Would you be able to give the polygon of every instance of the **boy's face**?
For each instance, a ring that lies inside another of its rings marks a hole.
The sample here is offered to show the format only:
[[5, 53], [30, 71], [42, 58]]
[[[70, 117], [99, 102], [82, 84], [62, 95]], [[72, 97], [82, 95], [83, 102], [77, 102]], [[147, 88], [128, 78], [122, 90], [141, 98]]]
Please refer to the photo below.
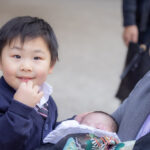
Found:
[[3, 48], [0, 63], [0, 68], [7, 83], [13, 88], [17, 90], [21, 82], [28, 82], [30, 79], [33, 83], [33, 85], [42, 85], [42, 84], [46, 79], [48, 74], [50, 74], [53, 68], [54, 67], [50, 66], [51, 62], [51, 56], [48, 48], [45, 42], [41, 37], [39, 37], [29, 40], [25, 40], [24, 44], [21, 43], [19, 38], [16, 38], [16, 39], [12, 41], [10, 45], [8, 44]]

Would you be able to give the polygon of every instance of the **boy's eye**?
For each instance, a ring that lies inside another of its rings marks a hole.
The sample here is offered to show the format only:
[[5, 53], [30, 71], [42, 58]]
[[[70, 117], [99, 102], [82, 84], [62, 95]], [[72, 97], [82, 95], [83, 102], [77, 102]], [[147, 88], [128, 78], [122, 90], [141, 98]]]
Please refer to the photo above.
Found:
[[17, 59], [20, 59], [22, 57], [19, 55], [14, 55], [13, 57]]
[[41, 57], [34, 57], [34, 60], [41, 60]]

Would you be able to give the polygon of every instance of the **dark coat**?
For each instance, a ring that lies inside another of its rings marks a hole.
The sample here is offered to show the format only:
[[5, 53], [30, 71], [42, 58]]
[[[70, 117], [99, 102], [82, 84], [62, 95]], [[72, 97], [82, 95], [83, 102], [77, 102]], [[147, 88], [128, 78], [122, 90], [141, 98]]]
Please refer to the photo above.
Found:
[[150, 0], [123, 0], [123, 24], [124, 26], [133, 25], [137, 25], [139, 28], [140, 32], [146, 31], [147, 27], [150, 26]]
[[134, 150], [150, 150], [150, 133], [142, 137], [138, 140], [137, 140], [133, 149]]
[[1, 78], [0, 79], [0, 149], [5, 150], [33, 150], [37, 147], [41, 145], [43, 139], [50, 131], [54, 129], [56, 123], [57, 115], [57, 108], [55, 103], [52, 98], [53, 97], [49, 97], [48, 104], [48, 112], [49, 110], [48, 116], [46, 120], [39, 114], [35, 111], [35, 109], [21, 103], [13, 99], [13, 96], [15, 92], [15, 90], [10, 87], [5, 81], [3, 77]]

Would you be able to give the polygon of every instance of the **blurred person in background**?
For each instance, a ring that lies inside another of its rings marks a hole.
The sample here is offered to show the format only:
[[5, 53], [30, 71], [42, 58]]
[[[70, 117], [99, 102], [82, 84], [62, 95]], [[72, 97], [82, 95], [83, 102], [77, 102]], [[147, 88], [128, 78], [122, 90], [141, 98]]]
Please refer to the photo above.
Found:
[[[123, 22], [123, 28], [124, 26], [123, 33], [123, 40], [128, 49], [127, 57], [126, 60], [126, 64], [130, 64], [129, 59], [132, 57], [136, 54], [138, 50], [135, 50], [135, 51], [131, 48], [129, 48], [130, 42], [135, 43], [137, 43], [139, 45], [143, 44], [149, 47], [150, 41], [150, 0], [123, 0], [122, 2]], [[123, 78], [122, 79], [117, 92], [116, 97], [120, 99], [121, 102], [126, 98], [134, 87], [137, 82], [141, 79], [148, 70], [150, 70], [150, 64], [149, 51], [150, 50], [146, 51], [136, 66], [137, 68], [133, 70], [133, 68], [130, 68], [130, 72]], [[127, 67], [126, 65], [125, 68]]]

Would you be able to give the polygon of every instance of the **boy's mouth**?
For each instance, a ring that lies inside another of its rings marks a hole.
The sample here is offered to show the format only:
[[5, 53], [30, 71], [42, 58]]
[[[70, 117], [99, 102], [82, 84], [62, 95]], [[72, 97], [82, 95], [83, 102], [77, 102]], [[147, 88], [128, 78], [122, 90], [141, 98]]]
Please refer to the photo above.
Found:
[[33, 80], [35, 78], [31, 77], [16, 77], [23, 82], [28, 82], [29, 80]]

